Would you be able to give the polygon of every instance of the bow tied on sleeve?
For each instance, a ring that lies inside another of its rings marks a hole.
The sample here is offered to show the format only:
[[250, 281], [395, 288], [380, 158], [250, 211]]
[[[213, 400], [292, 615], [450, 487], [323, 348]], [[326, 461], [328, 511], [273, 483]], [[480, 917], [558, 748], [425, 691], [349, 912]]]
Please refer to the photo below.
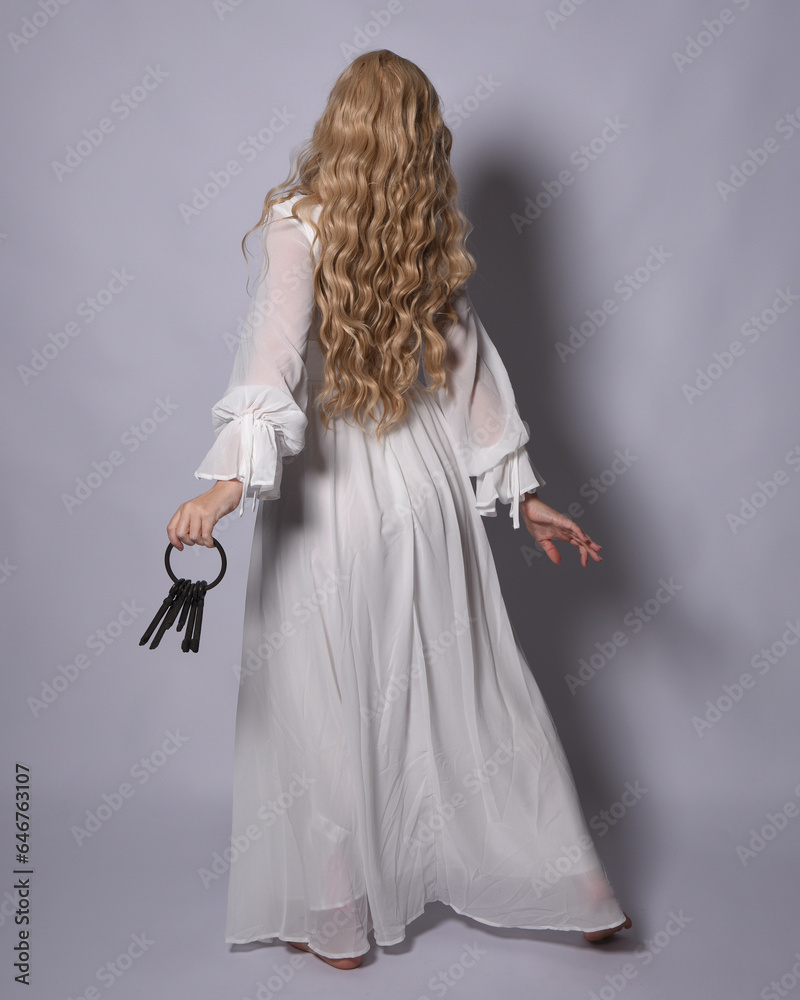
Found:
[[292, 397], [277, 386], [241, 385], [232, 390], [212, 407], [212, 420], [216, 441], [195, 474], [199, 477], [221, 479], [240, 478], [243, 484], [239, 515], [243, 515], [245, 498], [252, 495], [254, 510], [256, 499], [279, 499], [283, 457], [299, 454], [303, 449], [308, 418]]

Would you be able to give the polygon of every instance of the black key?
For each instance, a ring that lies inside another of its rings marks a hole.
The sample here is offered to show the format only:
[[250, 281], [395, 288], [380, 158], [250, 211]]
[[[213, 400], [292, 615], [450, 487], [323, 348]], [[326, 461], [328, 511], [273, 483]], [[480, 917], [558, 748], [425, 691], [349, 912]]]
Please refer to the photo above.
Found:
[[187, 592], [191, 586], [191, 581], [182, 577], [179, 581], [179, 586], [171, 605], [159, 629], [153, 642], [150, 647], [151, 649], [156, 647], [165, 633], [170, 628], [178, 614], [185, 599]]
[[204, 603], [204, 599], [207, 588], [207, 581], [204, 580], [200, 582], [200, 587], [198, 596], [197, 611], [194, 626], [194, 631], [190, 648], [194, 652], [199, 652], [199, 644], [202, 622]]
[[187, 616], [189, 612], [192, 594], [192, 589], [194, 585], [191, 581], [188, 589], [181, 609], [180, 616], [176, 629], [178, 632], [182, 631], [186, 621]]
[[200, 581], [193, 583], [191, 587], [190, 604], [190, 608], [186, 630], [181, 646], [182, 651], [186, 652], [190, 651], [194, 628], [194, 623], [196, 615], [198, 589], [199, 591]]
[[162, 616], [164, 615], [171, 606], [180, 584], [180, 581], [176, 581], [172, 586], [167, 597], [163, 600], [161, 605], [145, 632], [139, 641], [139, 645], [143, 645], [147, 642]]

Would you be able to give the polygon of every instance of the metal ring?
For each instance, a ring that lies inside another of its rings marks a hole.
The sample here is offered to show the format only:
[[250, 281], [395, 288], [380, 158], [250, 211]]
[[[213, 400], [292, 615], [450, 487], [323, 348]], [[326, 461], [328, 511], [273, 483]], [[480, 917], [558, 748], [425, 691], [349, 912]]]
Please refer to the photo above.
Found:
[[[227, 562], [225, 551], [218, 540], [212, 536], [212, 540], [219, 553], [221, 560], [221, 569], [216, 579], [211, 583], [206, 586], [206, 590], [210, 589], [217, 585], [221, 580], [226, 572]], [[170, 541], [166, 547], [165, 558], [165, 563], [166, 569], [170, 577], [175, 583], [179, 582], [179, 578], [175, 576], [170, 564], [170, 555], [171, 551], [174, 547]]]

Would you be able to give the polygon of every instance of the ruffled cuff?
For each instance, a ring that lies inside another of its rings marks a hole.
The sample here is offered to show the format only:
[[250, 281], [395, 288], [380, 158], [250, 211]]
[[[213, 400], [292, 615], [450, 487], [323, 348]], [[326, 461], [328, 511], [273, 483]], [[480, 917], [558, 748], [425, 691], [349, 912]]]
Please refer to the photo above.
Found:
[[493, 468], [476, 477], [476, 506], [481, 516], [497, 516], [496, 503], [498, 499], [505, 504], [509, 504], [514, 529], [519, 529], [519, 501], [525, 493], [534, 491], [539, 487], [545, 485], [545, 481], [534, 467], [524, 445], [522, 445]]
[[194, 474], [199, 479], [231, 480], [238, 477], [243, 483], [239, 515], [243, 514], [245, 497], [252, 496], [254, 511], [257, 499], [279, 499], [283, 457], [298, 454], [304, 447], [307, 416], [288, 393], [276, 386], [261, 386], [243, 385], [232, 390], [212, 407], [212, 424], [217, 439]]

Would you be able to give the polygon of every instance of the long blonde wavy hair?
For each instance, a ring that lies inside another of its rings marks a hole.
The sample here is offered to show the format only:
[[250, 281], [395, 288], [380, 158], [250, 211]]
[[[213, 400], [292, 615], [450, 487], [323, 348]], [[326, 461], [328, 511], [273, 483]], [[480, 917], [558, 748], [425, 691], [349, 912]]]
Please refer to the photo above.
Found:
[[244, 236], [241, 247], [247, 261], [247, 236], [265, 225], [272, 205], [300, 193], [291, 215], [297, 218], [308, 205], [322, 204], [317, 224], [304, 216], [316, 231], [320, 250], [314, 270], [314, 300], [321, 316], [319, 342], [325, 357], [324, 384], [316, 399], [326, 429], [335, 415], [351, 413], [364, 430], [366, 418], [375, 419], [379, 399], [383, 410], [376, 429], [378, 439], [408, 413], [407, 393], [419, 374], [421, 361], [430, 382], [418, 388], [432, 392], [446, 385], [447, 331], [458, 317], [452, 304], [455, 291], [477, 268], [464, 243], [473, 227], [457, 206], [458, 183], [449, 163], [453, 135], [443, 120], [439, 96], [425, 73], [412, 62], [385, 48], [359, 54], [339, 76], [309, 140], [300, 147], [295, 167], [286, 181], [268, 190], [259, 221]]

